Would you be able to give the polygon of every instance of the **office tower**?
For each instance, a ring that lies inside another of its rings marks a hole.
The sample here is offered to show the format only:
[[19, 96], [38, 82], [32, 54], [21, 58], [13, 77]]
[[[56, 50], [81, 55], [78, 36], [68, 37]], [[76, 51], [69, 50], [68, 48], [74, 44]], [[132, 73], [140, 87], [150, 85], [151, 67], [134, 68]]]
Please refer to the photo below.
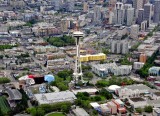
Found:
[[101, 22], [101, 6], [95, 6], [94, 9], [94, 23], [96, 24], [100, 24]]
[[130, 37], [134, 39], [137, 39], [139, 34], [139, 25], [132, 25], [130, 31]]
[[138, 10], [143, 8], [143, 0], [133, 0], [133, 8], [135, 8], [138, 12]]
[[144, 5], [144, 20], [147, 20], [150, 24], [151, 19], [152, 5], [152, 3], [151, 5], [148, 1], [148, 3]]
[[126, 21], [126, 25], [130, 26], [130, 24], [131, 26], [134, 19], [134, 8], [130, 8], [128, 9], [127, 10], [127, 14]]
[[138, 12], [137, 24], [139, 24], [139, 25], [143, 22], [144, 18], [144, 9], [139, 9]]
[[133, 0], [133, 7], [135, 10], [135, 15], [137, 18], [138, 14], [138, 10], [143, 8], [143, 0]]
[[160, 21], [160, 0], [155, 0], [154, 3], [154, 11], [153, 22], [155, 23], [159, 23]]
[[132, 8], [132, 4], [124, 4], [124, 11], [125, 9], [124, 17], [124, 21], [126, 24], [127, 20], [127, 10], [130, 8]]
[[123, 3], [119, 2], [117, 2], [115, 7], [114, 14], [114, 24], [124, 24], [124, 16], [125, 12], [124, 8]]
[[146, 54], [140, 54], [139, 61], [145, 63], [146, 63], [147, 58]]
[[83, 12], [88, 12], [89, 8], [89, 6], [87, 2], [84, 2], [83, 5]]

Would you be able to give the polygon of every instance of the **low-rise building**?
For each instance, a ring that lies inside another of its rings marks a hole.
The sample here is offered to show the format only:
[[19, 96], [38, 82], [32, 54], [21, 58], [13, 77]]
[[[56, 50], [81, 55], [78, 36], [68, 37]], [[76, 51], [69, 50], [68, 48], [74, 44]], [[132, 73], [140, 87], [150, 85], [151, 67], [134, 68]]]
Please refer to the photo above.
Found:
[[106, 60], [106, 54], [102, 53], [98, 53], [100, 54], [88, 55], [81, 55], [80, 57], [80, 61], [83, 62], [93, 61], [97, 61]]
[[143, 108], [147, 105], [148, 105], [146, 100], [140, 97], [135, 97], [137, 98], [129, 98], [129, 103], [135, 108], [139, 108], [139, 107]]
[[152, 89], [147, 86], [142, 84], [134, 84], [136, 85], [131, 85], [122, 87], [117, 89], [117, 92], [116, 92], [120, 98], [126, 98], [133, 97], [137, 97], [141, 94], [143, 94], [147, 92], [150, 92], [151, 90]]
[[132, 70], [132, 66], [126, 65], [117, 66], [116, 63], [108, 63], [106, 64], [93, 64], [92, 67], [92, 71], [99, 76], [104, 77], [109, 75], [107, 74], [122, 75], [126, 75], [130, 74], [131, 70]]
[[152, 76], [160, 76], [160, 67], [156, 67], [154, 66], [149, 69], [149, 74]]
[[51, 93], [35, 94], [34, 96], [36, 100], [37, 100], [39, 104], [49, 104], [61, 102], [66, 102], [67, 101], [72, 103], [73, 101], [77, 99], [73, 92], [67, 91], [63, 91], [59, 92]]
[[35, 46], [34, 49], [35, 52], [39, 53], [52, 52], [57, 52], [58, 50], [58, 48], [54, 46]]
[[133, 67], [133, 69], [137, 70], [141, 69], [144, 65], [144, 63], [142, 62], [134, 62]]

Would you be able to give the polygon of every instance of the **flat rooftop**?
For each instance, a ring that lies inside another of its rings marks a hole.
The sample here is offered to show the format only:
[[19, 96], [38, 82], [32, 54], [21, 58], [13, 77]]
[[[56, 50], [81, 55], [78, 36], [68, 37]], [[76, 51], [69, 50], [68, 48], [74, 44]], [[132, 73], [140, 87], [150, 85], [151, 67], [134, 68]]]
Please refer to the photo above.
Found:
[[73, 100], [77, 99], [75, 95], [74, 96], [73, 92], [69, 91], [64, 91], [60, 92], [56, 92], [50, 93], [36, 94], [34, 95], [36, 99], [39, 103], [40, 104], [50, 104], [60, 102], [71, 101], [75, 101]]
[[144, 101], [146, 100], [140, 97], [136, 97], [138, 98], [130, 98], [130, 100], [132, 100], [133, 102], [137, 102]]
[[82, 108], [76, 108], [72, 110], [75, 115], [78, 116], [91, 116]]
[[160, 92], [155, 92], [154, 94], [158, 96], [160, 96]]

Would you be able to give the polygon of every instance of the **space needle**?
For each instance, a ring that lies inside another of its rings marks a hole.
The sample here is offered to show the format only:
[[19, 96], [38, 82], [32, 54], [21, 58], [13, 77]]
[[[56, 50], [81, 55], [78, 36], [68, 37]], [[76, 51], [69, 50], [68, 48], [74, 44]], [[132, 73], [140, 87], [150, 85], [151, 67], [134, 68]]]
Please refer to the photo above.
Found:
[[76, 84], [81, 81], [83, 84], [83, 76], [81, 64], [80, 57], [80, 37], [81, 39], [84, 35], [83, 32], [82, 32], [77, 29], [77, 30], [73, 32], [73, 37], [77, 38], [76, 39], [76, 56], [75, 60], [76, 60], [75, 62], [75, 66], [73, 76], [73, 80], [75, 84]]

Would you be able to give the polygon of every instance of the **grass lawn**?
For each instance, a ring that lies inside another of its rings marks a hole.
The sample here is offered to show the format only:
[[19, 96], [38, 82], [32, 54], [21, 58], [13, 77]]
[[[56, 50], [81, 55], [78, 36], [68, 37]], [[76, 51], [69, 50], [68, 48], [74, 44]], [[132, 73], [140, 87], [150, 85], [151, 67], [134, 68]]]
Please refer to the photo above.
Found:
[[48, 115], [46, 116], [66, 116], [62, 113], [52, 113]]
[[1, 96], [3, 97], [0, 97], [0, 107], [2, 111], [2, 112], [6, 113], [11, 110], [10, 109], [10, 108], [5, 98], [6, 97]]

